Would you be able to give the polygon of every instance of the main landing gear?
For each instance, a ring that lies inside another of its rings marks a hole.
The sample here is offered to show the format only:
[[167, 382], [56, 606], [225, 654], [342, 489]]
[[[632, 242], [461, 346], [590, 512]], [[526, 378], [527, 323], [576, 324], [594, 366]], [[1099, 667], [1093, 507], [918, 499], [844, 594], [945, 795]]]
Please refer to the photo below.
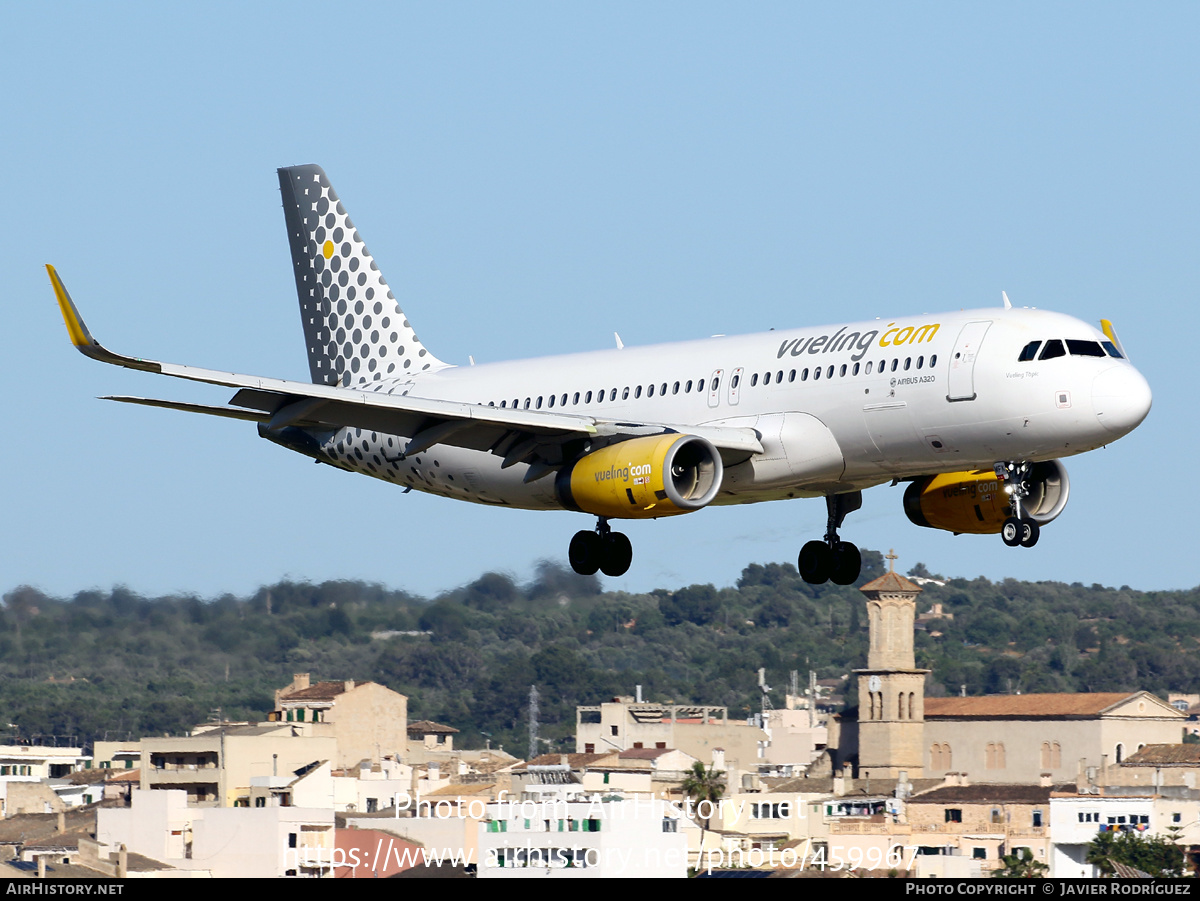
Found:
[[595, 531], [578, 531], [572, 539], [569, 548], [569, 561], [573, 570], [579, 575], [594, 575], [598, 570], [611, 577], [617, 577], [625, 574], [631, 565], [633, 553], [631, 543], [625, 534], [611, 531], [607, 517], [599, 517]]
[[1029, 495], [1030, 489], [1028, 479], [1033, 467], [1028, 463], [998, 462], [993, 466], [997, 477], [1006, 482], [1006, 490], [1010, 494], [1012, 515], [1007, 518], [1002, 525], [1001, 538], [1008, 547], [1034, 547], [1040, 536], [1040, 528], [1037, 522], [1023, 514], [1022, 503]]
[[862, 504], [862, 496], [860, 491], [826, 496], [828, 514], [827, 529], [824, 539], [809, 541], [801, 549], [798, 559], [798, 569], [803, 579], [810, 584], [821, 584], [829, 581], [841, 585], [853, 585], [861, 571], [861, 554], [854, 544], [840, 540], [837, 533], [846, 515], [860, 508]]

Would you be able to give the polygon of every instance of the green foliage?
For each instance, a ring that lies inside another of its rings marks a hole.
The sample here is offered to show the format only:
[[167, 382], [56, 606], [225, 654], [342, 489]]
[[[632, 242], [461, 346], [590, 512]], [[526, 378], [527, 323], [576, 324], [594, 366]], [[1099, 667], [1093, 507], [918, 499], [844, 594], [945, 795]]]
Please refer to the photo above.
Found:
[[1135, 832], [1107, 832], [1099, 832], [1088, 848], [1086, 861], [1096, 866], [1102, 875], [1111, 876], [1115, 873], [1114, 862], [1135, 868], [1156, 878], [1176, 878], [1184, 875], [1185, 863], [1183, 849], [1168, 838], [1157, 836], [1148, 836]]
[[1036, 878], [1046, 878], [1049, 873], [1049, 866], [1035, 859], [1031, 849], [1026, 847], [1019, 850], [1021, 852], [1002, 856], [1001, 861], [1004, 866], [990, 874], [995, 878], [1031, 879]]
[[[0, 739], [54, 735], [79, 741], [181, 732], [217, 713], [234, 720], [262, 718], [271, 708], [273, 691], [304, 670], [317, 679], [376, 680], [410, 697], [410, 716], [444, 721], [463, 730], [462, 742], [480, 741], [483, 733], [514, 750], [525, 747], [527, 689], [535, 683], [541, 692], [542, 734], [556, 751], [573, 751], [574, 707], [632, 693], [636, 684], [653, 700], [727, 705], [733, 718], [757, 711], [756, 672], [765, 666], [769, 685], [784, 686], [791, 670], [838, 678], [867, 659], [864, 601], [856, 586], [806, 585], [789, 562], [748, 565], [734, 588], [694, 585], [639, 594], [601, 592], [599, 581], [544, 561], [528, 585], [502, 573], [487, 573], [433, 600], [362, 582], [276, 583], [245, 598], [142, 597], [122, 587], [54, 599], [26, 586], [9, 591], [0, 610], [0, 702], [7, 722], [20, 725]], [[953, 579], [945, 587], [928, 583], [918, 601], [920, 612], [939, 602], [949, 615], [916, 632], [917, 665], [933, 669], [933, 692], [1086, 691], [1189, 690], [1200, 678], [1200, 590], [1151, 593], [1084, 585]], [[861, 584], [885, 571], [880, 553], [864, 549]]]

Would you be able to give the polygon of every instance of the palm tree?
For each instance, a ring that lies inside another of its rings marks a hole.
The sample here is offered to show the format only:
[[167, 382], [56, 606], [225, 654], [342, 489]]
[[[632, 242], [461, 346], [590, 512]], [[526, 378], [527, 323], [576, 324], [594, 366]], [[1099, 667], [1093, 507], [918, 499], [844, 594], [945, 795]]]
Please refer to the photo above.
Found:
[[702, 850], [706, 831], [711, 828], [711, 818], [725, 791], [725, 772], [705, 767], [700, 761], [696, 761], [688, 774], [681, 783], [681, 789], [686, 797], [694, 802], [698, 812], [701, 802], [710, 802], [708, 816], [703, 818], [701, 824], [702, 832], [700, 845]]
[[1021, 852], [1003, 856], [1001, 860], [1003, 868], [993, 871], [992, 876], [996, 878], [1018, 878], [1022, 879], [1041, 878], [1046, 878], [1049, 871], [1048, 865], [1035, 859], [1030, 848], [1021, 848]]

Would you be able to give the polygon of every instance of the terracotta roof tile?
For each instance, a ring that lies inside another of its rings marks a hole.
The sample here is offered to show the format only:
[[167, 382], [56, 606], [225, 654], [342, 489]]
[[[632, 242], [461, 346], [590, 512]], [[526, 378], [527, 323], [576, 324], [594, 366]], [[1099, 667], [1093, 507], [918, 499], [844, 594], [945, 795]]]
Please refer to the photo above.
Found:
[[1024, 719], [1029, 718], [1093, 717], [1138, 693], [1076, 693], [1000, 695], [972, 697], [925, 698], [924, 705], [926, 719], [945, 717], [975, 717]]
[[899, 591], [903, 592], [920, 593], [923, 589], [918, 585], [899, 574], [894, 572], [889, 572], [861, 586], [860, 591], [875, 591], [892, 592]]
[[408, 733], [423, 734], [457, 734], [460, 730], [452, 727], [436, 723], [432, 721], [423, 720], [421, 721], [410, 722], [407, 727]]
[[[302, 700], [333, 700], [338, 696], [346, 691], [346, 683], [342, 681], [326, 681], [316, 683], [307, 688], [281, 695], [281, 702], [286, 702]], [[354, 689], [371, 683], [369, 682], [354, 682]]]
[[1141, 749], [1122, 762], [1121, 766], [1200, 765], [1200, 744], [1150, 744]]

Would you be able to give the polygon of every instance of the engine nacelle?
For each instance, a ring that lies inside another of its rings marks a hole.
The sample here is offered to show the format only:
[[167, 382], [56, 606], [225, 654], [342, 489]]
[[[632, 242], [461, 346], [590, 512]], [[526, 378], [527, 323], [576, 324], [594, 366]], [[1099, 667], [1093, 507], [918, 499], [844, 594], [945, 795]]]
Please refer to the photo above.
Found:
[[560, 470], [555, 482], [555, 492], [564, 507], [610, 518], [645, 519], [691, 512], [707, 505], [716, 495], [723, 477], [723, 465], [717, 448], [707, 439], [695, 435], [666, 434], [626, 440], [589, 453]]
[[[997, 478], [992, 469], [926, 476], [911, 483], [904, 493], [904, 509], [910, 521], [917, 525], [960, 533], [989, 534], [999, 533], [1006, 518], [1010, 516], [1010, 498], [1005, 482]], [[1068, 499], [1069, 481], [1065, 468], [1058, 460], [1032, 464], [1029, 480], [1030, 494], [1022, 503], [1022, 514], [1042, 526], [1050, 522], [1061, 513]]]

